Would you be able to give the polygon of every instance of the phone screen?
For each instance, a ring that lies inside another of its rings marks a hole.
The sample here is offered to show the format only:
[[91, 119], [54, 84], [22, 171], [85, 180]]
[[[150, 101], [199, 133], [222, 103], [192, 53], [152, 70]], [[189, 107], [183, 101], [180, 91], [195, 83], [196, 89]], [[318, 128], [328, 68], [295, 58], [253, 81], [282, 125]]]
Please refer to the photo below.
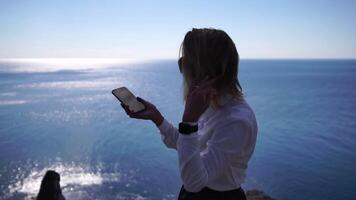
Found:
[[145, 108], [144, 104], [143, 104], [136, 99], [135, 95], [134, 95], [125, 87], [119, 87], [121, 88], [114, 89], [112, 92], [113, 95], [120, 101], [124, 104], [128, 106], [131, 111], [136, 112], [140, 111], [145, 109]]

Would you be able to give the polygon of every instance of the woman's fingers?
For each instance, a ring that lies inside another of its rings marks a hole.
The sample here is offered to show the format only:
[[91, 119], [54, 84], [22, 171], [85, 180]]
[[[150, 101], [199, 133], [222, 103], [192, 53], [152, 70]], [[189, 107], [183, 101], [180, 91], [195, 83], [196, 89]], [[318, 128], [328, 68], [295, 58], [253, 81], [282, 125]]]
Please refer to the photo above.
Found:
[[217, 95], [217, 90], [212, 87], [207, 87], [199, 91], [200, 93], [203, 97], [205, 102], [209, 100], [214, 96]]
[[143, 110], [144, 111], [135, 112], [137, 113], [133, 113], [129, 116], [132, 118], [141, 119], [151, 119], [150, 115], [151, 117], [151, 115], [149, 111]]
[[142, 103], [146, 106], [147, 104], [147, 102], [143, 99], [139, 97], [136, 97], [137, 100]]
[[194, 81], [192, 85], [190, 85], [189, 90], [191, 91], [197, 89], [202, 89], [213, 84], [217, 81], [218, 78], [217, 77], [209, 80], [208, 77], [206, 77], [201, 81], [200, 82]]
[[122, 103], [120, 105], [122, 106], [125, 111], [127, 115], [131, 115], [132, 112], [129, 110], [128, 106], [127, 106]]
[[204, 92], [206, 93], [204, 94], [211, 96], [211, 97], [215, 95], [217, 95], [217, 90], [211, 87], [207, 87]]
[[141, 111], [137, 112], [134, 112], [129, 109], [129, 107], [121, 103], [121, 105], [124, 109], [126, 113], [130, 118], [143, 119], [148, 119], [148, 115], [146, 110]]
[[207, 91], [203, 91], [207, 88], [210, 88], [212, 84], [213, 84], [217, 81], [218, 77], [216, 77], [212, 79], [209, 80], [209, 77], [207, 76], [199, 83], [199, 85], [197, 81], [194, 81], [192, 85], [190, 85], [188, 92], [188, 96], [189, 96], [193, 93], [197, 92], [201, 93], [200, 92], [204, 93]]
[[145, 110], [146, 110], [152, 109], [156, 106], [154, 105], [148, 101], [145, 100], [139, 97], [136, 98], [136, 99], [143, 104], [144, 104], [145, 108]]
[[213, 84], [217, 79], [218, 78], [214, 78], [210, 80], [205, 79], [199, 84], [199, 88], [203, 88], [202, 89]]

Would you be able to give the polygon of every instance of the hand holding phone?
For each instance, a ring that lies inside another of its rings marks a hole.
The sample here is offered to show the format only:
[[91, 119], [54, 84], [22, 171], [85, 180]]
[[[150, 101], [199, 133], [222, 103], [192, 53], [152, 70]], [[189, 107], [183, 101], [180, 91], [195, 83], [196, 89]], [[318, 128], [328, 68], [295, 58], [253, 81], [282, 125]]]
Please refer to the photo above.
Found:
[[129, 109], [133, 112], [138, 112], [144, 110], [145, 108], [144, 104], [143, 104], [136, 99], [135, 95], [131, 92], [125, 87], [122, 87], [112, 90], [112, 93], [120, 102], [129, 107]]
[[[133, 118], [147, 120], [151, 120], [155, 123], [157, 127], [163, 122], [164, 118], [156, 107], [156, 106], [151, 103], [150, 102], [139, 97], [136, 98], [127, 88], [123, 87], [115, 89], [112, 92], [115, 97], [121, 102], [121, 105], [125, 111], [128, 116], [129, 114], [130, 118]], [[141, 112], [138, 111], [143, 111]]]

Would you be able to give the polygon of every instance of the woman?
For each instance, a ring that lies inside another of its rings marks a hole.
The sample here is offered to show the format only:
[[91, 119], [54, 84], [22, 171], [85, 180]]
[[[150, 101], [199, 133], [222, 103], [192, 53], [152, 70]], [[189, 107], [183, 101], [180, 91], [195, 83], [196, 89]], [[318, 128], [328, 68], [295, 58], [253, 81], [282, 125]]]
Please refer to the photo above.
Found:
[[238, 70], [239, 56], [233, 41], [224, 31], [210, 28], [198, 29], [193, 28], [191, 31], [187, 32], [181, 46], [180, 51], [181, 56], [178, 61], [179, 67], [183, 77], [185, 109], [178, 129], [165, 119], [154, 105], [140, 97], [136, 98], [146, 106], [146, 110], [135, 113], [131, 112], [126, 105], [122, 105], [128, 115], [132, 118], [153, 120], [159, 130], [163, 141], [167, 147], [176, 149], [179, 157], [179, 168], [183, 184], [179, 194], [178, 200], [219, 199], [230, 200], [246, 199], [245, 194], [241, 186], [244, 180], [249, 160], [254, 150], [257, 133], [257, 125], [254, 113], [244, 98], [238, 79]]

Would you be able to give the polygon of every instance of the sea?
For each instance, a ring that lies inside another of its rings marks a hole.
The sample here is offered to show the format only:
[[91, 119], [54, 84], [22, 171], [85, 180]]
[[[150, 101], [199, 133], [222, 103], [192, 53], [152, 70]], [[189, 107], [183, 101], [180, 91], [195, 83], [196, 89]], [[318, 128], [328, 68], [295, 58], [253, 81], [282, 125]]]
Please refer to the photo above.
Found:
[[[176, 60], [171, 59], [136, 61], [108, 61], [89, 59], [76, 60], [70, 59], [3, 59], [0, 63], [0, 199], [33, 199], [38, 192], [42, 177], [48, 169], [54, 170], [60, 173], [62, 190], [66, 199], [105, 199], [164, 200], [177, 199], [181, 184], [176, 151], [168, 148], [162, 143], [158, 128], [150, 121], [129, 118], [111, 92], [115, 88], [125, 86], [136, 95], [154, 104], [166, 119], [176, 126], [180, 121], [184, 110], [182, 79]], [[249, 163], [245, 182], [242, 186], [244, 190], [258, 189], [279, 200], [351, 200], [356, 198], [356, 60], [301, 60], [280, 60], [246, 59], [240, 61], [238, 74], [246, 100], [255, 112], [259, 128], [255, 151]]]

